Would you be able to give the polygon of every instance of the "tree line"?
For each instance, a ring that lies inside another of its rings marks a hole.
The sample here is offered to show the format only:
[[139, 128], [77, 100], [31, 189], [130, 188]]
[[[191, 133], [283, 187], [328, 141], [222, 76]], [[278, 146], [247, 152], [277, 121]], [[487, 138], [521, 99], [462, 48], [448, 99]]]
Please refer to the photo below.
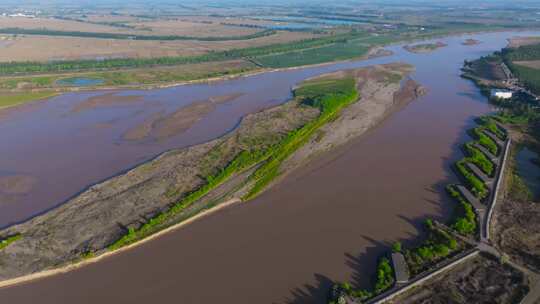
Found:
[[137, 68], [155, 66], [166, 66], [220, 61], [254, 57], [259, 56], [304, 49], [338, 43], [344, 43], [353, 38], [358, 37], [359, 33], [352, 33], [329, 36], [318, 38], [311, 38], [288, 43], [281, 43], [264, 46], [238, 49], [234, 49], [223, 51], [212, 51], [206, 54], [193, 56], [160, 57], [152, 58], [115, 58], [99, 60], [73, 60], [42, 62], [10, 62], [0, 63], [0, 75], [32, 74], [33, 73], [48, 73], [74, 71], [97, 70], [102, 70], [124, 68]]
[[25, 35], [63, 36], [72, 37], [90, 38], [132, 40], [159, 40], [166, 41], [185, 40], [208, 41], [220, 41], [243, 40], [248, 40], [272, 35], [277, 32], [273, 30], [264, 30], [252, 34], [239, 36], [217, 36], [199, 37], [175, 35], [143, 35], [119, 33], [95, 32], [67, 31], [44, 29], [27, 29], [14, 27], [12, 28], [0, 28], [0, 33], [4, 34]]

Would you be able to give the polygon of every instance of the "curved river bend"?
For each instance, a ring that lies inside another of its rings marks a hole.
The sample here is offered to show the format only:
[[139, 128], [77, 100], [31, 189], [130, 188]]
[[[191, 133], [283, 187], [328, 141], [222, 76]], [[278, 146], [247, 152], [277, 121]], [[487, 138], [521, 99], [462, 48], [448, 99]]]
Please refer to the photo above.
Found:
[[[444, 185], [454, 179], [450, 169], [451, 163], [460, 157], [459, 146], [474, 117], [491, 111], [489, 106], [472, 83], [459, 77], [462, 60], [477, 58], [504, 47], [509, 37], [534, 33], [508, 33], [470, 35], [440, 39], [449, 46], [427, 54], [410, 54], [398, 46], [389, 47], [395, 55], [374, 59], [268, 73], [216, 83], [191, 85], [148, 91], [70, 93], [45, 101], [6, 111], [0, 117], [0, 176], [20, 183], [20, 192], [7, 193], [0, 191], [0, 225], [4, 226], [48, 210], [88, 186], [153, 157], [168, 149], [188, 146], [215, 138], [231, 130], [245, 114], [283, 102], [290, 97], [290, 88], [306, 78], [337, 70], [400, 61], [417, 66], [413, 78], [429, 89], [429, 93], [390, 118], [379, 127], [345, 146], [324, 155], [286, 177], [283, 182], [251, 202], [225, 209], [140, 247], [72, 272], [22, 285], [0, 290], [0, 303], [153, 303], [323, 303], [331, 280], [350, 281], [357, 286], [366, 286], [374, 269], [375, 259], [393, 241], [410, 239], [418, 234], [419, 222], [427, 216], [443, 218], [449, 214], [453, 204], [444, 196]], [[234, 96], [232, 100], [216, 105], [215, 110], [203, 116], [184, 132], [159, 140], [125, 141], [121, 134], [155, 114], [166, 115], [192, 103], [220, 96]], [[127, 101], [108, 104], [94, 103], [92, 107], [81, 106], [92, 97], [104, 95]], [[480, 45], [466, 46], [461, 44], [467, 37], [482, 41]]]

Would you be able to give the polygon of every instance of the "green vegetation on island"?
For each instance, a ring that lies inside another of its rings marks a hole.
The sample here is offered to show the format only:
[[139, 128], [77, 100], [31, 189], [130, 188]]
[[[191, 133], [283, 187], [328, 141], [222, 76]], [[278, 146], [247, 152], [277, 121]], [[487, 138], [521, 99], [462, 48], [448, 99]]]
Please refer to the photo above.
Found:
[[353, 78], [349, 77], [344, 79], [320, 80], [310, 81], [294, 91], [294, 97], [303, 104], [314, 107], [319, 108], [320, 114], [317, 119], [307, 124], [303, 127], [290, 133], [284, 141], [271, 152], [266, 162], [255, 171], [253, 177], [256, 182], [254, 186], [244, 199], [252, 198], [268, 185], [279, 173], [279, 169], [282, 162], [295, 151], [303, 145], [321, 126], [334, 119], [339, 115], [339, 111], [344, 107], [358, 99], [358, 93], [355, 86], [355, 82]]
[[314, 107], [320, 110], [319, 116], [302, 127], [292, 131], [276, 143], [269, 146], [265, 146], [261, 149], [254, 145], [254, 149], [242, 150], [234, 159], [218, 172], [206, 176], [206, 183], [196, 190], [188, 194], [166, 211], [150, 219], [138, 229], [130, 228], [126, 234], [108, 246], [108, 250], [115, 250], [144, 238], [164, 228], [170, 220], [198, 200], [223, 183], [233, 175], [243, 171], [257, 164], [261, 164], [249, 178], [254, 184], [244, 198], [245, 200], [253, 198], [278, 176], [282, 162], [309, 140], [321, 126], [337, 117], [341, 109], [351, 103], [356, 101], [358, 97], [354, 79], [350, 77], [341, 79], [319, 80], [308, 81], [294, 91], [295, 100], [301, 106]]
[[0, 240], [0, 250], [4, 249], [5, 248], [14, 242], [22, 238], [22, 235], [20, 234], [15, 234], [17, 235], [13, 235]]
[[48, 91], [43, 91], [41, 92], [35, 92], [13, 93], [9, 93], [0, 95], [0, 109], [18, 105], [31, 101], [43, 99], [51, 97], [56, 95], [59, 93]]

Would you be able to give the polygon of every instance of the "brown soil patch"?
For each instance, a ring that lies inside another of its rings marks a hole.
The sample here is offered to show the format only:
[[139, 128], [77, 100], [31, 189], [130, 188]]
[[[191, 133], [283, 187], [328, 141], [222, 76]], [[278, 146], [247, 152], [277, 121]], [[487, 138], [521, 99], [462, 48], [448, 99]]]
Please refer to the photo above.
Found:
[[509, 47], [516, 48], [522, 46], [536, 44], [540, 43], [540, 37], [514, 37], [510, 39], [509, 40]]
[[157, 20], [129, 23], [133, 26], [140, 30], [146, 30], [145, 35], [175, 35], [201, 37], [215, 37], [238, 36], [253, 34], [262, 30], [263, 29], [232, 26], [224, 25], [219, 22], [211, 22], [213, 21], [201, 22], [193, 21], [181, 18], [183, 19]]
[[499, 63], [490, 61], [482, 60], [476, 60], [471, 63], [470, 70], [475, 77], [478, 77], [488, 81], [496, 81], [505, 80], [506, 76], [504, 72]]
[[528, 282], [526, 277], [522, 273], [511, 267], [503, 264], [489, 256], [480, 255], [429, 281], [421, 287], [413, 290], [393, 301], [390, 303], [410, 304], [414, 303], [431, 304], [447, 304], [490, 303], [509, 304], [514, 303], [518, 303], [528, 291]]
[[8, 176], [0, 177], [0, 193], [11, 194], [23, 194], [31, 190], [36, 181], [33, 177], [29, 176], [21, 175], [16, 175], [14, 176]]
[[241, 96], [241, 94], [212, 97], [205, 101], [195, 102], [172, 113], [167, 115], [160, 113], [156, 113], [140, 124], [129, 130], [123, 135], [123, 139], [133, 141], [146, 139], [150, 137], [156, 140], [162, 140], [185, 131], [206, 115], [214, 111], [217, 105], [229, 102]]
[[254, 47], [277, 43], [283, 43], [315, 37], [315, 34], [302, 32], [289, 32], [281, 31], [273, 35], [247, 40], [215, 41], [202, 41], [188, 40], [166, 41], [122, 40], [89, 38], [49, 36], [19, 35], [1, 48], [0, 61], [38, 61], [61, 60], [107, 58], [145, 58], [175, 56], [190, 56], [203, 54], [212, 51], [220, 51], [239, 48]]
[[[498, 248], [510, 256], [511, 260], [536, 271], [540, 271], [540, 203], [520, 200], [514, 197], [509, 191], [513, 191], [510, 187], [514, 164], [512, 160], [516, 151], [512, 151], [509, 157], [509, 166], [504, 181], [503, 187], [501, 188], [503, 195], [501, 200], [495, 209], [493, 222], [495, 243]], [[512, 139], [517, 141], [520, 136], [515, 136], [512, 131]]]
[[44, 29], [63, 31], [99, 32], [120, 33], [127, 33], [126, 28], [115, 27], [111, 26], [87, 23], [74, 21], [49, 18], [33, 18], [0, 16], [0, 28], [15, 28], [13, 27], [28, 29]]
[[519, 202], [507, 200], [501, 203], [500, 215], [497, 219], [498, 223], [497, 244], [504, 252], [510, 255], [512, 260], [537, 271], [540, 271], [540, 204], [529, 202]]
[[479, 40], [473, 39], [467, 39], [461, 43], [463, 44], [461, 45], [470, 46], [477, 45], [481, 43]]
[[[531, 61], [514, 61], [513, 63], [523, 66], [536, 69], [540, 69], [540, 60], [533, 60]], [[540, 44], [540, 41], [539, 42]]]
[[[139, 20], [135, 18], [124, 16], [119, 16], [116, 19], [111, 17], [93, 18], [87, 22], [49, 18], [38, 18], [10, 17], [0, 16], [0, 28], [12, 28], [14, 27], [28, 29], [44, 29], [62, 31], [96, 32], [105, 33], [115, 33], [145, 35], [176, 35], [183, 36], [204, 37], [213, 36], [211, 37], [239, 36], [252, 34], [262, 29], [225, 25], [225, 18], [217, 19], [213, 21], [200, 21], [196, 19], [172, 19], [150, 20]], [[104, 24], [97, 24], [97, 22], [117, 22], [119, 21], [123, 22], [130, 27], [121, 27]]]
[[99, 107], [106, 107], [118, 105], [123, 105], [128, 104], [140, 101], [144, 98], [141, 96], [136, 96], [132, 95], [126, 96], [119, 96], [112, 93], [107, 94], [101, 95], [88, 98], [87, 100], [78, 104], [73, 108], [72, 112], [75, 113], [81, 112], [86, 110], [90, 110]]

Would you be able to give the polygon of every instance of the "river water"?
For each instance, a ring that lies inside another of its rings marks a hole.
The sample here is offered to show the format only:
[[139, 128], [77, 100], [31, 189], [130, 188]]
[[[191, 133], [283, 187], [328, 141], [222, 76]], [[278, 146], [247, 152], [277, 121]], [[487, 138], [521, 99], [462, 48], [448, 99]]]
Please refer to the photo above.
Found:
[[[412, 239], [418, 234], [421, 221], [427, 217], [446, 218], [451, 211], [453, 203], [444, 195], [444, 184], [455, 180], [450, 168], [452, 162], [461, 157], [459, 146], [467, 137], [466, 132], [475, 117], [492, 111], [485, 99], [471, 82], [459, 77], [462, 60], [477, 58], [505, 47], [508, 37], [534, 34], [522, 32], [468, 35], [434, 40], [447, 42], [447, 47], [425, 54], [410, 54], [399, 45], [388, 47], [395, 55], [375, 59], [261, 74], [233, 80], [147, 91], [71, 93], [9, 111], [0, 118], [0, 176], [20, 176], [22, 191], [5, 195], [12, 201], [0, 203], [0, 224], [5, 225], [45, 211], [70, 197], [85, 187], [172, 148], [188, 146], [215, 138], [231, 130], [245, 114], [286, 101], [290, 96], [290, 88], [303, 79], [331, 71], [397, 61], [413, 64], [417, 68], [412, 78], [428, 88], [428, 93], [388, 119], [380, 126], [345, 146], [325, 154], [289, 175], [278, 185], [251, 202], [228, 208], [137, 248], [69, 273], [11, 288], [0, 290], [0, 301], [7, 303], [125, 303], [171, 302], [190, 303], [324, 303], [330, 282], [347, 280], [359, 287], [367, 287], [377, 257], [394, 241]], [[185, 132], [161, 141], [126, 142], [122, 140], [122, 133], [158, 111], [172, 112], [183, 106], [212, 97], [237, 94], [233, 101], [218, 105], [216, 110], [201, 119]], [[137, 96], [129, 102], [103, 105], [80, 111], [73, 110], [79, 103], [101, 94]], [[467, 37], [481, 40], [481, 44], [467, 47], [461, 44]]]

